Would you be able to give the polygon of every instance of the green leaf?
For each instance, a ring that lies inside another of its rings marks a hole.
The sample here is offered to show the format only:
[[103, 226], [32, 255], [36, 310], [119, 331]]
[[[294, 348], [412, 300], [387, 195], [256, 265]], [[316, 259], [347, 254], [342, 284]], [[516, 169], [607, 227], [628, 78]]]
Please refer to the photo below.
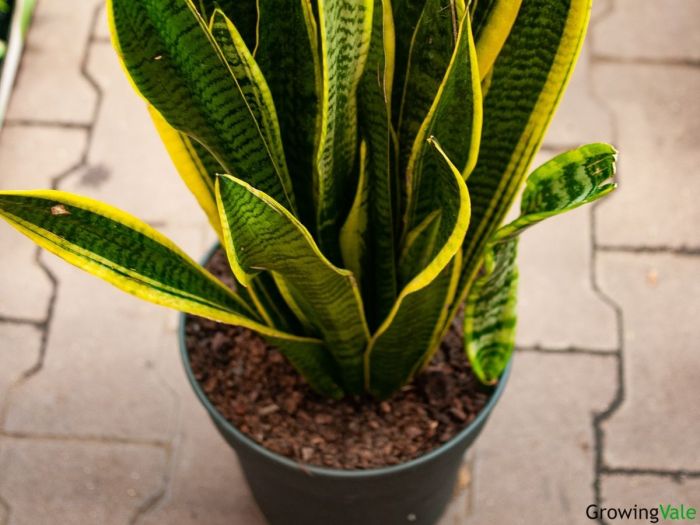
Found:
[[227, 18], [233, 22], [248, 48], [252, 50], [256, 49], [258, 36], [258, 7], [256, 4], [261, 0], [195, 0], [195, 5], [198, 9], [199, 13], [204, 20], [210, 20], [216, 9], [220, 9], [225, 14]]
[[510, 360], [514, 347], [516, 330], [518, 273], [516, 264], [517, 250], [517, 240], [490, 245], [486, 252], [483, 267], [484, 274], [473, 285], [465, 304], [464, 321], [465, 348], [474, 373], [481, 382], [487, 384], [495, 384]]
[[388, 314], [397, 296], [395, 257], [395, 215], [398, 211], [395, 199], [398, 189], [396, 166], [392, 166], [392, 158], [395, 152], [393, 127], [391, 121], [391, 97], [393, 82], [395, 37], [390, 0], [374, 0], [373, 27], [367, 63], [358, 89], [358, 106], [360, 134], [367, 143], [367, 166], [366, 170], [367, 200], [367, 220], [371, 227], [365, 230], [364, 237], [367, 250], [365, 261], [366, 269], [363, 273], [362, 290], [370, 326], [374, 329]]
[[438, 149], [449, 169], [437, 171], [435, 185], [442, 193], [440, 206], [441, 218], [435, 244], [437, 251], [428, 265], [403, 288], [389, 315], [372, 337], [365, 358], [366, 365], [367, 389], [376, 397], [385, 398], [402, 386], [415, 372], [436, 345], [437, 337], [447, 314], [447, 309], [453, 297], [460, 267], [460, 256], [459, 251], [468, 227], [470, 214], [470, 201], [468, 192], [461, 173], [446, 157], [435, 140], [431, 138], [431, 143]]
[[237, 295], [190, 258], [168, 239], [145, 223], [115, 208], [88, 198], [52, 190], [31, 191], [0, 191], [0, 216], [16, 229], [47, 250], [77, 267], [102, 279], [124, 291], [149, 302], [220, 322], [246, 327], [261, 334], [284, 354], [317, 391], [332, 397], [341, 397], [343, 392], [334, 380], [335, 375], [322, 341], [307, 337], [301, 337], [280, 331], [261, 323], [256, 313]]
[[367, 254], [366, 237], [368, 230], [368, 221], [369, 187], [367, 173], [367, 143], [363, 140], [360, 147], [360, 172], [356, 194], [349, 214], [340, 232], [340, 245], [343, 263], [354, 275], [361, 288], [364, 280], [368, 276], [364, 272], [367, 262]]
[[465, 305], [464, 334], [466, 351], [476, 375], [485, 384], [495, 384], [511, 358], [514, 346], [516, 318], [517, 275], [516, 260], [518, 236], [526, 229], [543, 220], [597, 200], [614, 190], [615, 184], [607, 182], [614, 176], [616, 155], [614, 148], [606, 144], [591, 144], [559, 155], [534, 171], [528, 178], [521, 201], [521, 216], [509, 224], [500, 228], [488, 244], [485, 255], [482, 274], [472, 286]]
[[509, 35], [520, 8], [522, 0], [485, 0], [477, 2], [472, 18], [472, 25], [481, 77], [482, 81], [490, 71], [505, 42]]
[[[428, 135], [419, 136], [419, 132], [434, 105], [442, 84], [455, 53], [459, 27], [462, 17], [457, 12], [457, 5], [451, 0], [427, 0], [417, 23], [409, 51], [403, 83], [396, 86], [403, 90], [397, 106], [400, 112], [397, 127], [399, 147], [399, 170], [401, 174], [405, 171], [414, 146], [425, 147], [425, 141]], [[439, 140], [443, 141], [444, 137], [438, 136]]]
[[255, 55], [255, 59], [264, 75], [274, 100], [283, 144], [301, 219], [305, 225], [315, 232], [315, 208], [313, 194], [313, 176], [315, 161], [315, 149], [318, 138], [318, 121], [320, 111], [321, 73], [320, 56], [318, 48], [318, 29], [311, 5], [311, 0], [258, 0], [259, 14], [259, 42]]
[[[441, 207], [442, 192], [435, 181], [436, 172], [449, 170], [436, 149], [429, 147], [425, 139], [434, 135], [443, 147], [447, 156], [466, 177], [476, 163], [480, 143], [481, 119], [481, 89], [474, 45], [471, 35], [468, 15], [465, 15], [460, 25], [458, 40], [444, 78], [437, 90], [437, 94], [419, 130], [409, 158], [406, 172], [407, 196], [407, 207], [405, 221], [407, 233], [422, 223], [428, 215]], [[408, 103], [413, 104], [413, 99], [407, 99]]]
[[317, 233], [321, 250], [335, 263], [340, 262], [339, 233], [342, 220], [350, 209], [347, 195], [351, 195], [356, 185], [356, 173], [353, 169], [357, 146], [357, 91], [367, 58], [372, 26], [373, 0], [318, 0], [318, 13], [321, 45], [323, 89], [321, 104], [321, 128], [316, 163], [317, 172], [315, 184], [317, 208]]
[[423, 221], [407, 234], [403, 249], [399, 259], [399, 282], [401, 286], [404, 286], [424, 268], [426, 267], [435, 252], [437, 237], [440, 230], [441, 216], [441, 210], [438, 209], [425, 217]]
[[351, 272], [337, 268], [322, 255], [307, 229], [283, 207], [268, 196], [241, 180], [230, 176], [221, 176], [217, 182], [217, 195], [223, 228], [226, 250], [235, 275], [246, 286], [252, 276], [262, 271], [271, 272], [275, 278], [283, 281], [307, 319], [321, 336], [339, 368], [346, 392], [354, 394], [362, 391], [362, 358], [369, 336], [358, 288]]
[[234, 25], [224, 14], [221, 10], [215, 9], [210, 21], [209, 29], [224, 56], [242, 94], [261, 131], [275, 166], [283, 173], [287, 173], [287, 169], [277, 116], [271, 93], [261, 71]]
[[227, 172], [232, 173], [277, 199], [290, 210], [295, 211], [295, 202], [289, 175], [275, 154], [274, 145], [267, 142], [273, 131], [255, 117], [265, 112], [260, 108], [254, 111], [239, 82], [259, 83], [257, 78], [236, 78], [226, 59], [191, 0], [108, 0], [108, 4], [114, 45], [136, 89], [163, 117], [172, 127], [205, 145]]
[[480, 267], [486, 245], [508, 210], [533, 158], [539, 147], [576, 62], [587, 26], [590, 12], [590, 0], [529, 0], [522, 4], [512, 30], [492, 69], [488, 92], [484, 99], [484, 124], [478, 162], [468, 181], [473, 204], [472, 218], [464, 249], [464, 261], [456, 300], [452, 306], [449, 318], [453, 318], [462, 303]]

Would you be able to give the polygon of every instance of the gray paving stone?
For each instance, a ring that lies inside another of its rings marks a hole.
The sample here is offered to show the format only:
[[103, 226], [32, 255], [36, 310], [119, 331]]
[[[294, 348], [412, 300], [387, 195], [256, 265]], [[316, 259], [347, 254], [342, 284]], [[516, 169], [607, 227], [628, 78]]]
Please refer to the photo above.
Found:
[[26, 440], [3, 438], [0, 442], [0, 492], [10, 507], [10, 525], [122, 525], [127, 524], [162, 486], [165, 470], [166, 456], [163, 450], [154, 447], [91, 442]]
[[0, 134], [0, 166], [2, 166], [2, 176], [0, 182], [0, 189], [33, 189], [50, 187], [53, 179], [78, 164], [86, 144], [87, 134], [84, 130], [53, 127], [46, 127], [15, 125], [6, 125]]
[[613, 136], [613, 124], [611, 116], [592, 90], [591, 77], [590, 44], [585, 44], [567, 89], [545, 137], [545, 144], [551, 148], [570, 148], [589, 143], [611, 141]]
[[700, 367], [700, 354], [697, 350], [700, 337], [700, 279], [700, 258], [660, 255], [601, 254], [599, 266], [601, 288], [623, 308], [625, 325], [624, 338], [626, 397], [623, 404], [604, 426], [606, 434], [605, 461], [609, 466], [666, 469], [700, 469], [700, 404], [700, 386], [698, 371]]
[[[641, 507], [651, 508], [663, 504], [692, 506], [700, 511], [700, 479], [687, 479], [675, 480], [663, 477], [651, 476], [615, 476], [602, 476], [602, 502], [605, 506], [614, 507], [634, 507], [635, 504]], [[700, 520], [691, 520], [684, 523], [698, 523]]]
[[94, 9], [100, 2], [81, 0], [63, 0], [59, 2], [45, 0], [38, 3], [27, 39], [25, 52], [7, 115], [8, 119], [33, 119], [79, 123], [89, 123], [96, 100], [96, 93], [79, 71], [91, 27]]
[[110, 34], [109, 30], [107, 12], [104, 4], [99, 13], [97, 23], [95, 30], [95, 37], [101, 40], [106, 40], [110, 39]]
[[604, 55], [629, 59], [690, 60], [700, 60], [700, 34], [697, 30], [697, 22], [700, 18], [700, 4], [695, 0], [665, 0], [662, 4], [654, 0], [614, 0], [611, 12], [594, 26], [592, 33], [595, 53]]
[[6, 430], [36, 434], [72, 435], [166, 440], [173, 436], [175, 421], [175, 398], [152, 372], [158, 352], [172, 349], [172, 342], [160, 340], [158, 326], [164, 323], [171, 312], [135, 299], [47, 254], [46, 261], [59, 280], [60, 284], [43, 370], [18, 389], [6, 417]]
[[[51, 129], [41, 129], [25, 126], [7, 126], [0, 135], [0, 165], [2, 169], [0, 180], [0, 189], [34, 189], [50, 187], [52, 179], [79, 162], [86, 136], [81, 130]], [[5, 290], [0, 296], [0, 316], [38, 320], [44, 320], [52, 286], [46, 274], [35, 262], [35, 246], [6, 225], [4, 221], [0, 221], [0, 267], [7, 270], [0, 273], [0, 290]], [[22, 283], [21, 289], [17, 287], [18, 281]]]
[[613, 358], [572, 355], [549, 355], [538, 353], [519, 353], [514, 363], [512, 377], [500, 403], [476, 445], [474, 470], [471, 482], [472, 489], [464, 492], [452, 503], [458, 510], [451, 509], [441, 525], [495, 524], [524, 525], [546, 523], [589, 524], [582, 510], [593, 500], [594, 459], [592, 425], [592, 413], [603, 410], [610, 403], [615, 389], [614, 362]]
[[590, 274], [591, 256], [589, 209], [581, 208], [538, 225], [523, 234], [519, 250], [520, 290], [519, 294], [517, 343], [521, 346], [553, 349], [580, 348], [595, 350], [611, 350], [617, 346], [617, 330], [615, 312], [596, 295], [592, 287]]
[[144, 514], [137, 523], [141, 525], [160, 525], [166, 523], [182, 525], [227, 525], [234, 523], [249, 525], [264, 525], [265, 522], [248, 489], [234, 453], [220, 437], [187, 382], [174, 347], [170, 356], [177, 371], [166, 379], [177, 388], [181, 398], [180, 431], [175, 442], [176, 452], [168, 492], [155, 508]]
[[696, 96], [700, 85], [700, 69], [680, 67], [600, 64], [594, 67], [595, 86], [598, 93], [605, 98], [618, 123], [619, 137], [617, 146], [620, 151], [619, 174], [620, 190], [601, 205], [597, 214], [597, 238], [603, 244], [634, 246], [664, 246], [675, 247], [700, 245], [700, 210], [695, 199], [700, 192], [700, 179], [697, 175], [700, 164], [700, 99]]
[[0, 323], [0, 361], [2, 365], [0, 369], [0, 415], [5, 405], [10, 387], [28, 370], [37, 362], [40, 347], [41, 333], [39, 329], [33, 326], [4, 323]]

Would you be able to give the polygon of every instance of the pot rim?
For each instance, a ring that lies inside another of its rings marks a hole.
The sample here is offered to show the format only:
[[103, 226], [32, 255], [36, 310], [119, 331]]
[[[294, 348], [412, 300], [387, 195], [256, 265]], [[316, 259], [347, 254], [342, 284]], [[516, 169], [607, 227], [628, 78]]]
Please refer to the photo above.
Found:
[[[189, 314], [180, 313], [179, 318], [178, 337], [181, 357], [188, 380], [199, 400], [216, 423], [232, 435], [244, 446], [274, 462], [296, 471], [302, 471], [314, 476], [351, 479], [355, 478], [359, 479], [371, 477], [389, 476], [413, 469], [430, 461], [456, 447], [480, 427], [488, 416], [501, 396], [511, 371], [513, 359], [511, 358], [498, 383], [486, 404], [469, 424], [451, 439], [447, 442], [418, 457], [400, 464], [369, 469], [356, 469], [350, 470], [322, 467], [295, 461], [270, 450], [259, 444], [239, 430], [221, 414], [209, 399], [194, 376], [189, 359], [189, 355], [186, 344], [185, 329], [186, 320]], [[204, 256], [202, 264], [208, 261], [219, 247], [218, 243]]]

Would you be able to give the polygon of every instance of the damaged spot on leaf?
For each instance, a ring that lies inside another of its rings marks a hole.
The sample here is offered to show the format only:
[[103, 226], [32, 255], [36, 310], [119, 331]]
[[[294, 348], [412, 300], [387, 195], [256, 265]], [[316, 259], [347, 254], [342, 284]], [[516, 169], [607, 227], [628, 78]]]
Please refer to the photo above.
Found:
[[58, 204], [51, 207], [51, 214], [54, 216], [59, 216], [70, 215], [70, 211], [62, 204]]

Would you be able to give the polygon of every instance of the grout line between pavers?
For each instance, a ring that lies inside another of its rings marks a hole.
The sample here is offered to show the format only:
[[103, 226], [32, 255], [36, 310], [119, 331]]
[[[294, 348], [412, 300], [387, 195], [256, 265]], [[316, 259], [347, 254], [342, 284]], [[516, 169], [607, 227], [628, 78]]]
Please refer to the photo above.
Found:
[[39, 320], [23, 318], [19, 318], [7, 316], [0, 315], [0, 324], [14, 325], [25, 326], [33, 326], [39, 330], [43, 330], [45, 322], [44, 320]]
[[700, 60], [685, 58], [659, 58], [637, 57], [624, 57], [599, 53], [592, 53], [590, 58], [601, 64], [628, 65], [655, 66], [681, 67], [686, 68], [700, 68]]
[[634, 245], [600, 245], [596, 248], [601, 252], [612, 253], [643, 254], [668, 254], [686, 256], [700, 256], [700, 246], [689, 246], [683, 245], [679, 246], [657, 245], [638, 246]]
[[603, 469], [602, 474], [606, 476], [643, 477], [658, 477], [669, 478], [677, 482], [687, 479], [700, 479], [700, 471], [680, 469], [676, 470], [672, 469], [640, 468], [614, 467], [607, 467]]
[[619, 352], [616, 350], [600, 350], [570, 346], [557, 348], [551, 347], [545, 347], [538, 345], [528, 346], [516, 345], [515, 349], [517, 352], [530, 353], [535, 353], [549, 355], [580, 355], [596, 357], [617, 357]]
[[170, 446], [167, 441], [156, 439], [146, 439], [122, 437], [118, 436], [94, 435], [46, 434], [15, 431], [0, 431], [0, 437], [8, 439], [13, 439], [27, 441], [73, 442], [74, 443], [86, 443], [112, 445], [126, 445], [156, 448], [166, 450]]
[[168, 493], [171, 487], [171, 483], [175, 469], [175, 453], [173, 443], [167, 443], [164, 448], [166, 468], [164, 469], [160, 485], [136, 510], [133, 515], [129, 520], [129, 525], [135, 525], [145, 516], [150, 512], [156, 509]]
[[3, 126], [8, 127], [28, 127], [51, 128], [88, 131], [91, 125], [90, 123], [84, 123], [65, 121], [44, 120], [40, 119], [25, 118], [21, 119], [6, 119]]

